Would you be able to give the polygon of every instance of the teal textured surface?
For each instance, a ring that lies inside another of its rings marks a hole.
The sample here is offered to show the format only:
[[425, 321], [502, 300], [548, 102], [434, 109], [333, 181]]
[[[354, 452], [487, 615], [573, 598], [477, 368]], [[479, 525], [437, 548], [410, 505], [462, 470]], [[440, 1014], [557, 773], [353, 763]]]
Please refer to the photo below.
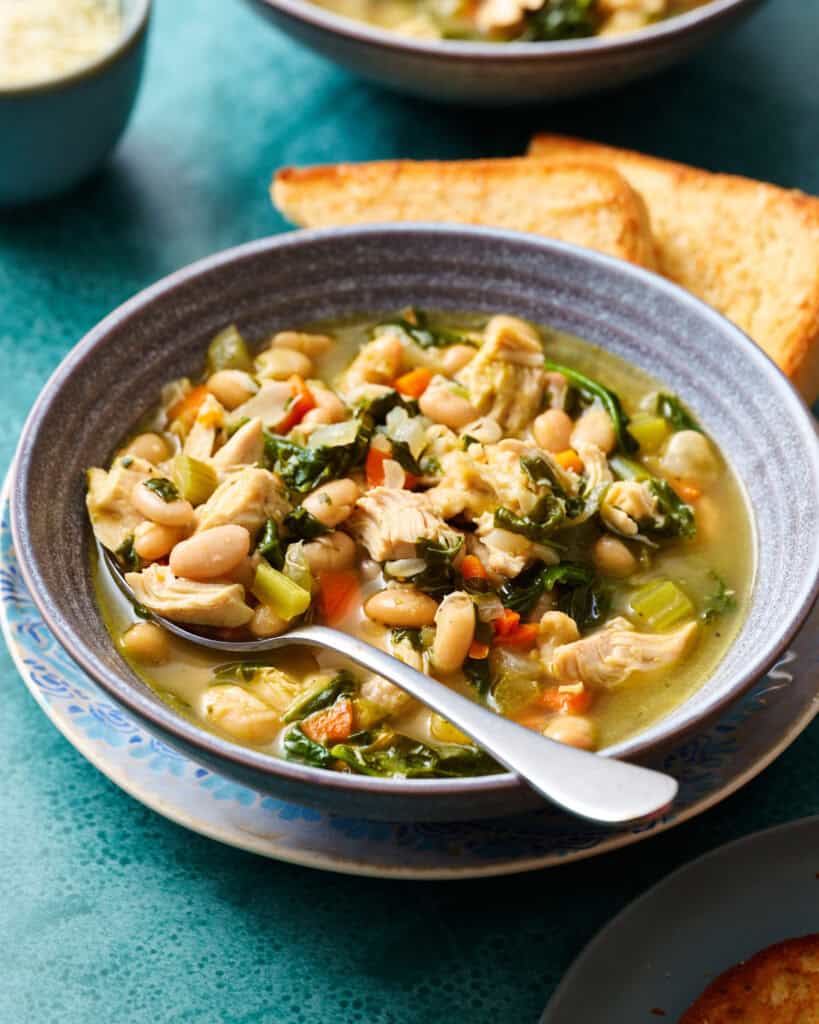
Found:
[[[252, 857], [188, 833], [127, 798], [77, 754], [34, 707], [4, 650], [0, 656], [0, 751], [3, 755], [0, 914], [0, 1022], [77, 1022], [281, 1024], [332, 1018], [376, 1024], [447, 1021], [458, 1015], [473, 1021], [536, 1020], [554, 985], [583, 944], [618, 908], [674, 867], [729, 838], [819, 810], [814, 780], [819, 763], [819, 727], [814, 726], [757, 781], [703, 817], [640, 846], [578, 865], [516, 878], [446, 884], [373, 881], [317, 873]], [[107, 169], [65, 199], [0, 218], [0, 350], [2, 361], [0, 459], [6, 467], [26, 412], [48, 374], [72, 344], [111, 308], [158, 277], [211, 251], [285, 228], [266, 197], [269, 176], [278, 164], [394, 157], [454, 157], [521, 153], [533, 129], [571, 132], [819, 193], [819, 12], [801, 0], [775, 0], [741, 30], [686, 66], [609, 97], [557, 107], [502, 113], [438, 108], [373, 90], [298, 48], [236, 2], [158, 0], [142, 93], [127, 136]]]

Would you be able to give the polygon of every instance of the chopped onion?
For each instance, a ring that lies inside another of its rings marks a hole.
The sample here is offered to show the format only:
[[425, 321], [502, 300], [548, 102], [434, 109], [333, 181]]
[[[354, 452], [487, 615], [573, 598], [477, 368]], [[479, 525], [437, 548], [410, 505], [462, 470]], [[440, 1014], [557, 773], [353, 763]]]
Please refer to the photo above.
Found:
[[408, 578], [416, 575], [423, 571], [426, 567], [426, 563], [423, 559], [417, 558], [409, 558], [395, 560], [385, 563], [384, 569], [388, 575], [395, 578]]
[[413, 457], [417, 459], [426, 447], [428, 439], [426, 429], [429, 421], [422, 417], [410, 417], [404, 408], [396, 407], [389, 412], [386, 418], [386, 435], [395, 441], [406, 443]]
[[320, 426], [311, 433], [308, 443], [309, 448], [344, 446], [351, 444], [355, 441], [359, 430], [359, 422], [355, 418], [338, 423]]
[[479, 594], [473, 596], [478, 616], [482, 622], [490, 622], [503, 616], [504, 612], [504, 606], [496, 594]]
[[403, 489], [406, 479], [405, 472], [398, 462], [392, 459], [386, 459], [383, 463], [383, 474], [384, 472], [383, 486], [392, 489]]

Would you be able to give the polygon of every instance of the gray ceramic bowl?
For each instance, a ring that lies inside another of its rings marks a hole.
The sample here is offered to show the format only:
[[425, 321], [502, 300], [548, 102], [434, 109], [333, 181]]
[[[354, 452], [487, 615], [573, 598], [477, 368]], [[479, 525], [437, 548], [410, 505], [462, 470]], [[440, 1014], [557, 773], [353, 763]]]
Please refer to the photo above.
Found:
[[556, 42], [502, 44], [411, 39], [333, 13], [307, 0], [248, 0], [254, 7], [287, 33], [333, 61], [363, 77], [396, 90], [438, 101], [499, 106], [525, 102], [563, 100], [617, 87], [682, 60], [751, 13], [761, 0], [714, 0], [703, 7], [632, 34]]
[[650, 730], [606, 753], [630, 757], [671, 740], [726, 707], [774, 661], [795, 633], [815, 598], [819, 576], [819, 450], [808, 411], [778, 370], [736, 327], [683, 291], [653, 274], [600, 255], [534, 236], [476, 228], [406, 225], [295, 233], [253, 243], [204, 260], [165, 279], [119, 308], [82, 340], [57, 369], [32, 410], [19, 445], [12, 495], [12, 525], [17, 553], [27, 584], [52, 632], [85, 671], [156, 734], [227, 775], [278, 796], [365, 817], [420, 820], [470, 818], [515, 812], [538, 804], [538, 798], [511, 774], [463, 780], [384, 780], [336, 774], [271, 758], [222, 740], [175, 715], [124, 664], [100, 618], [88, 572], [90, 534], [84, 514], [84, 469], [107, 462], [126, 429], [154, 402], [161, 385], [176, 376], [200, 373], [207, 341], [227, 322], [234, 321], [252, 338], [318, 318], [392, 310], [411, 303], [434, 308], [514, 313], [582, 336], [649, 370], [678, 391], [733, 463], [745, 485], [756, 522], [758, 569], [750, 612], [741, 633], [716, 672], [690, 700]]
[[123, 31], [113, 48], [101, 54], [99, 58], [68, 75], [36, 85], [0, 89], [0, 137], [2, 148], [0, 160], [0, 207], [27, 203], [51, 197], [75, 185], [97, 168], [114, 147], [124, 131], [136, 97], [142, 70], [151, 0], [122, 0]]

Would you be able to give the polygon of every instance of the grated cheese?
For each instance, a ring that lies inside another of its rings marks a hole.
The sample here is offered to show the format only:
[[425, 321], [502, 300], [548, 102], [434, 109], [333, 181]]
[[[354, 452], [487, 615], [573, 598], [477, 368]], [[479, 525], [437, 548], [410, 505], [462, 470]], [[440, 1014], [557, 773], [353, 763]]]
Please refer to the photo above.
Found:
[[40, 83], [77, 70], [114, 45], [122, 30], [122, 17], [119, 0], [0, 0], [0, 89]]

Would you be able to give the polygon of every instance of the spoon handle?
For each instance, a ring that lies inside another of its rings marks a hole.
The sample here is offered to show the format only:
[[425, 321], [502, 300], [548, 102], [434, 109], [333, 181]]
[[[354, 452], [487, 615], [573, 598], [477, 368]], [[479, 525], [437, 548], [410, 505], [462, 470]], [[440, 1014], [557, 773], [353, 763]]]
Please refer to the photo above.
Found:
[[287, 633], [290, 641], [334, 650], [360, 665], [388, 679], [438, 713], [473, 739], [499, 762], [522, 777], [531, 786], [552, 802], [580, 817], [599, 823], [620, 825], [657, 815], [669, 807], [678, 789], [677, 780], [656, 771], [579, 750], [546, 738], [483, 707], [380, 650], [341, 631], [319, 625]]

